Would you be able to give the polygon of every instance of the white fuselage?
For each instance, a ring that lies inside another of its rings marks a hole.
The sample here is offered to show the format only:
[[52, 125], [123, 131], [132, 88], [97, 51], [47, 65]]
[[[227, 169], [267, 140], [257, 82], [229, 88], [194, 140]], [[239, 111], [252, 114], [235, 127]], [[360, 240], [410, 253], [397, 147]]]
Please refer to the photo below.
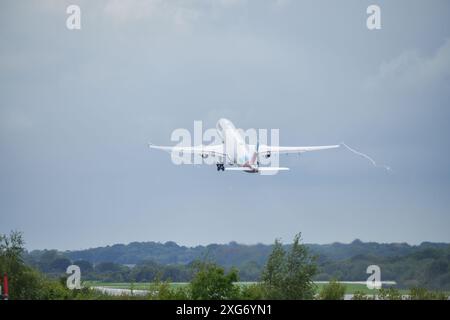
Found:
[[224, 143], [224, 151], [226, 155], [226, 162], [232, 165], [243, 167], [248, 167], [249, 171], [253, 171], [257, 169], [256, 149], [254, 152], [250, 151], [250, 147], [246, 143], [240, 132], [236, 128], [230, 120], [224, 119], [220, 119], [217, 123], [216, 127], [219, 135]]

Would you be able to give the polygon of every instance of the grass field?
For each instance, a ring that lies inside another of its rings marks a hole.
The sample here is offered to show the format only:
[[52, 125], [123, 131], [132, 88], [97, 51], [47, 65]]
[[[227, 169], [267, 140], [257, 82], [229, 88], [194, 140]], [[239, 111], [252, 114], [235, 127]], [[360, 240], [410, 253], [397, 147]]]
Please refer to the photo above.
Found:
[[[89, 287], [96, 287], [96, 286], [109, 288], [124, 289], [129, 289], [133, 288], [135, 290], [147, 290], [151, 288], [152, 283], [122, 283], [104, 282], [92, 281], [88, 281], [83, 284]], [[376, 294], [376, 290], [369, 290], [365, 284], [357, 283], [345, 283], [346, 290], [346, 294], [352, 294], [358, 291], [367, 294]], [[169, 284], [174, 287], [185, 286], [189, 284], [186, 282], [174, 282]], [[317, 287], [317, 292], [319, 292], [326, 283], [320, 282], [322, 283], [316, 283]], [[254, 284], [254, 282], [238, 282], [237, 285], [244, 286]], [[401, 294], [406, 294], [409, 290], [400, 290]]]

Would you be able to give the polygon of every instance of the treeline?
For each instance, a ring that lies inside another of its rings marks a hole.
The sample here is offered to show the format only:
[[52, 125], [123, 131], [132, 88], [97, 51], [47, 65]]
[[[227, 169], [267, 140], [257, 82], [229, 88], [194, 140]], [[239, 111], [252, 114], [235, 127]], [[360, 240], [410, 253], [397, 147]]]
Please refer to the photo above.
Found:
[[38, 255], [35, 251], [33, 254], [24, 254], [24, 260], [26, 264], [44, 273], [53, 278], [58, 278], [65, 274], [68, 266], [74, 264], [80, 267], [82, 274], [84, 280], [91, 280], [109, 282], [149, 282], [153, 281], [157, 278], [163, 281], [186, 282], [192, 279], [193, 262], [185, 265], [178, 264], [176, 265], [165, 265], [157, 263], [153, 261], [143, 261], [133, 266], [119, 264], [112, 262], [101, 262], [94, 264], [86, 260], [71, 260], [62, 253], [55, 250], [43, 250]]
[[[224, 268], [212, 262], [204, 261], [194, 261], [190, 267], [193, 273], [190, 283], [186, 286], [175, 288], [171, 287], [169, 282], [162, 282], [157, 278], [149, 288], [147, 296], [142, 298], [155, 299], [192, 299], [196, 300], [217, 299], [223, 300], [230, 299], [314, 299], [316, 287], [312, 279], [316, 272], [315, 258], [311, 256], [306, 247], [300, 243], [300, 235], [297, 235], [289, 251], [285, 251], [277, 240], [263, 270], [261, 281], [256, 284], [248, 286], [240, 286], [236, 283], [240, 280], [237, 270], [233, 268], [226, 272]], [[86, 288], [70, 290], [64, 285], [65, 277], [54, 280], [48, 278], [23, 261], [24, 247], [22, 234], [14, 232], [9, 235], [0, 235], [0, 273], [8, 274], [10, 281], [10, 299], [95, 299], [112, 298], [107, 295], [101, 294], [92, 289]], [[61, 256], [56, 252], [47, 251], [42, 256], [47, 259], [53, 256], [54, 259], [44, 260], [40, 259], [36, 264], [42, 268], [48, 268], [48, 272], [57, 272], [68, 259]], [[135, 298], [131, 296], [123, 296], [119, 298]], [[110, 262], [110, 267], [118, 265]], [[96, 272], [97, 264], [91, 272]], [[111, 270], [116, 273], [121, 270]], [[146, 264], [147, 268], [153, 264]]]
[[[231, 242], [227, 244], [212, 244], [205, 246], [188, 247], [179, 245], [174, 242], [170, 241], [165, 243], [153, 242], [133, 242], [129, 244], [117, 244], [110, 246], [94, 248], [83, 250], [61, 252], [72, 260], [85, 260], [93, 263], [106, 262], [114, 262], [120, 264], [136, 264], [142, 261], [154, 261], [161, 264], [186, 264], [206, 256], [217, 263], [226, 267], [236, 266], [240, 268], [245, 263], [255, 263], [261, 266], [265, 263], [272, 249], [273, 245], [260, 244], [248, 245]], [[339, 243], [326, 244], [322, 245], [316, 244], [304, 244], [314, 254], [332, 261], [348, 259], [361, 254], [382, 257], [394, 257], [407, 255], [425, 249], [439, 249], [448, 248], [450, 244], [425, 242], [415, 246], [404, 243], [387, 243], [365, 242], [356, 240], [349, 244]], [[289, 249], [288, 243], [284, 248]], [[39, 254], [39, 250], [34, 252]]]
[[378, 265], [381, 269], [382, 280], [395, 280], [400, 288], [409, 288], [418, 286], [431, 289], [437, 289], [450, 290], [450, 246], [448, 246], [436, 248], [430, 247], [419, 250], [406, 255], [387, 257], [363, 254], [356, 255], [348, 259], [332, 261], [333, 260], [322, 261], [320, 265], [320, 273], [317, 275], [316, 280], [330, 280], [331, 278], [349, 281], [360, 281], [367, 278], [366, 269], [368, 265]]
[[[188, 282], [192, 280], [194, 267], [198, 260], [195, 260], [187, 264], [181, 264], [165, 265], [152, 261], [143, 261], [135, 265], [123, 265], [112, 262], [101, 262], [94, 264], [85, 260], [71, 260], [55, 250], [44, 250], [41, 255], [24, 255], [26, 264], [44, 273], [52, 278], [58, 278], [64, 275], [68, 266], [74, 264], [80, 267], [82, 274], [84, 280], [100, 281], [105, 282], [151, 282], [157, 279], [162, 281], [181, 282]], [[263, 266], [254, 265], [250, 263], [248, 267], [238, 271], [241, 281], [255, 281], [259, 280]], [[211, 260], [200, 260], [207, 262], [215, 262]], [[233, 268], [225, 268], [227, 272]]]
[[[64, 273], [69, 264], [78, 264], [82, 270], [84, 279], [113, 282], [149, 282], [158, 277], [163, 281], [184, 282], [191, 281], [193, 275], [192, 270], [192, 261], [201, 260], [214, 262], [228, 270], [236, 268], [242, 281], [259, 281], [265, 264], [273, 249], [273, 245], [244, 245], [233, 242], [221, 245], [215, 244], [190, 248], [178, 245], [173, 242], [160, 243], [150, 242], [139, 243], [135, 242], [128, 245], [116, 245], [79, 251], [59, 252], [55, 250], [37, 250], [24, 254], [24, 259], [28, 264], [49, 275], [57, 277]], [[441, 289], [450, 290], [450, 245], [441, 243], [423, 243], [417, 246], [411, 246], [407, 244], [389, 244], [367, 243], [356, 240], [349, 244], [334, 243], [329, 245], [305, 245], [312, 254], [317, 257], [318, 273], [314, 280], [328, 281], [332, 279], [343, 281], [364, 281], [369, 276], [365, 273], [368, 265], [380, 265], [382, 272], [382, 280], [396, 281], [401, 289], [419, 286], [431, 289]], [[289, 250], [291, 245], [283, 245], [284, 250]], [[135, 262], [132, 264], [126, 264], [122, 262]], [[147, 259], [139, 260], [142, 256]]]
[[[125, 295], [114, 297], [86, 287], [79, 289], [69, 290], [66, 285], [66, 275], [62, 274], [65, 266], [73, 262], [58, 251], [47, 250], [38, 255], [25, 254], [22, 234], [13, 231], [9, 236], [0, 234], [0, 274], [8, 273], [10, 286], [10, 299], [179, 299], [297, 299], [344, 299], [345, 286], [334, 279], [317, 293], [317, 287], [313, 280], [318, 276], [319, 269], [317, 263], [318, 257], [312, 254], [308, 248], [300, 242], [300, 235], [296, 236], [291, 246], [284, 246], [276, 240], [261, 271], [260, 280], [255, 284], [242, 286], [236, 283], [240, 280], [238, 269], [232, 268], [227, 270], [216, 263], [205, 260], [197, 260], [185, 265], [177, 265], [175, 269], [183, 268], [190, 280], [187, 286], [172, 287], [169, 282], [174, 275], [168, 271], [172, 266], [165, 266], [151, 261], [143, 262], [132, 268], [111, 262], [106, 262], [95, 264], [85, 260], [76, 261], [84, 271], [84, 276], [92, 275], [132, 277], [139, 278], [143, 281], [152, 281], [146, 297], [140, 297]], [[448, 295], [443, 292], [432, 292], [420, 287], [413, 287], [407, 296], [402, 295], [396, 288], [382, 289], [376, 293], [377, 299], [447, 299]], [[426, 260], [432, 258], [438, 268], [442, 268], [440, 249], [424, 249], [429, 251], [414, 254], [417, 258]], [[367, 295], [363, 293], [356, 293], [352, 299], [374, 299], [374, 295]], [[46, 270], [47, 275], [35, 269], [40, 268]], [[161, 275], [171, 279], [165, 281], [161, 281]], [[24, 256], [33, 260], [25, 263]], [[168, 270], [166, 275], [161, 270]], [[56, 277], [52, 279], [49, 275]]]

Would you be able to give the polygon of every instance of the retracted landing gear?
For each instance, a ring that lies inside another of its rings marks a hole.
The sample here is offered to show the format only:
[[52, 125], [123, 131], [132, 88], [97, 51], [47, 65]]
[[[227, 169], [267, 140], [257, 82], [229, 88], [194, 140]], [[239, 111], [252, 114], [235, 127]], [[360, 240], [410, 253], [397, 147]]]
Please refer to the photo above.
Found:
[[225, 169], [224, 164], [222, 164], [218, 163], [217, 166], [217, 171], [221, 171], [220, 170], [224, 171]]

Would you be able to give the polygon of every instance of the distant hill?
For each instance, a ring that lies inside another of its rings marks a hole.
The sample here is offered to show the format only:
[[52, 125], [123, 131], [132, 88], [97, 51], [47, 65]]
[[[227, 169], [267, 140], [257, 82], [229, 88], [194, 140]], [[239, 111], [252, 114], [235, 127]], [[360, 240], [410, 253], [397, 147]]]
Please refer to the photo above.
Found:
[[348, 244], [336, 242], [331, 244], [322, 244], [324, 245], [312, 244], [307, 245], [311, 251], [330, 260], [342, 260], [351, 258], [355, 256], [364, 255], [383, 257], [405, 256], [422, 250], [431, 248], [434, 249], [441, 249], [448, 248], [450, 244], [444, 243], [423, 242], [419, 245], [410, 245], [406, 243], [388, 243], [366, 242], [357, 239]]
[[[137, 264], [141, 262], [150, 260], [162, 264], [187, 264], [196, 259], [205, 258], [211, 259], [224, 266], [240, 266], [245, 263], [254, 262], [260, 265], [264, 264], [272, 249], [272, 245], [260, 244], [248, 245], [231, 242], [227, 244], [214, 244], [192, 247], [180, 246], [174, 242], [133, 242], [126, 245], [120, 244], [75, 251], [67, 251], [63, 254], [72, 260], [86, 260], [92, 263], [107, 262], [112, 262], [120, 264]], [[307, 244], [313, 254], [318, 255], [320, 260], [329, 260], [333, 261], [347, 259], [360, 255], [383, 257], [403, 256], [429, 248], [439, 249], [449, 247], [450, 244], [425, 242], [419, 245], [410, 245], [406, 243], [387, 243], [363, 242], [358, 239], [348, 244], [336, 242], [331, 244]]]

